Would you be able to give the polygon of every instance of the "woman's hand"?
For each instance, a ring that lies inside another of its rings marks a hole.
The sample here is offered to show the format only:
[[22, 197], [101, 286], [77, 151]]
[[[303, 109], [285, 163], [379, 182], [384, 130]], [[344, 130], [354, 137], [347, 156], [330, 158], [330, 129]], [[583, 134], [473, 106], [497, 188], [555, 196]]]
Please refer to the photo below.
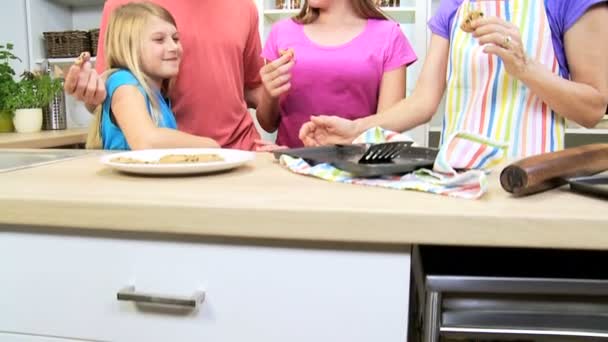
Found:
[[64, 88], [67, 94], [74, 96], [77, 99], [94, 108], [105, 100], [106, 96], [106, 92], [105, 85], [102, 79], [97, 73], [90, 63], [90, 53], [84, 52], [69, 69], [65, 79]]
[[284, 53], [277, 59], [267, 64], [261, 68], [260, 73], [263, 85], [265, 90], [272, 98], [276, 98], [285, 93], [290, 89], [291, 85], [290, 81], [291, 77], [290, 71], [294, 64], [294, 57], [293, 53]]
[[473, 37], [478, 38], [480, 45], [485, 45], [484, 52], [498, 56], [503, 61], [506, 71], [515, 78], [521, 79], [521, 76], [525, 73], [529, 63], [529, 60], [524, 50], [523, 44], [519, 28], [503, 19], [496, 17], [485, 17], [473, 21], [472, 26], [474, 30]]
[[301, 128], [299, 133], [299, 137], [305, 146], [316, 146], [338, 144], [350, 144], [356, 137], [359, 134], [356, 123], [357, 122], [335, 116], [313, 116], [310, 121], [304, 124]]

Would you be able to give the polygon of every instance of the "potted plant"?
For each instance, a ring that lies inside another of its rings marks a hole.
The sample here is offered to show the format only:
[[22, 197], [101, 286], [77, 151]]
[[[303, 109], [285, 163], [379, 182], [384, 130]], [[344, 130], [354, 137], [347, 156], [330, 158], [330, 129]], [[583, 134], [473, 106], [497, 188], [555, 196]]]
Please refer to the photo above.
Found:
[[42, 127], [43, 117], [42, 108], [47, 106], [51, 102], [55, 95], [63, 90], [62, 84], [59, 79], [53, 79], [47, 74], [36, 74], [29, 72], [25, 72], [21, 75], [21, 79], [17, 84], [14, 95], [7, 99], [7, 107], [14, 110], [13, 123], [17, 132], [28, 133], [40, 131]]
[[15, 93], [17, 85], [14, 79], [15, 73], [9, 62], [13, 60], [21, 60], [12, 53], [13, 48], [13, 44], [6, 44], [4, 45], [0, 45], [0, 132], [11, 132], [14, 130], [13, 125], [13, 111], [7, 103]]

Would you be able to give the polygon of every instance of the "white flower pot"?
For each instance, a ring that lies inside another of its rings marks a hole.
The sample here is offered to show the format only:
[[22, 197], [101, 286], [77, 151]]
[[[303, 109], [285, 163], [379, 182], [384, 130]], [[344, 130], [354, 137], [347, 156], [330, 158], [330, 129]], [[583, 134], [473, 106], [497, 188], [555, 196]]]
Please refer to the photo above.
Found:
[[30, 108], [28, 109], [17, 109], [13, 118], [13, 123], [17, 132], [22, 133], [29, 133], [41, 131], [43, 120], [42, 108]]

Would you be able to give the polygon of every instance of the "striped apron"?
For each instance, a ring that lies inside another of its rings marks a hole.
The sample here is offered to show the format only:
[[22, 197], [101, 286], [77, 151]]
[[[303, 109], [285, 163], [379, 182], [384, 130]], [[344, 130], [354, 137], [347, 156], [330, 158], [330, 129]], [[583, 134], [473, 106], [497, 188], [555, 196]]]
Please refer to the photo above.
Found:
[[[442, 130], [442, 142], [456, 132], [465, 132], [478, 134], [494, 140], [507, 143], [509, 157], [522, 157], [564, 149], [564, 119], [557, 115], [522, 83], [507, 73], [500, 58], [483, 52], [483, 48], [472, 35], [461, 30], [459, 25], [470, 10], [481, 10], [485, 16], [498, 16], [512, 23], [520, 29], [524, 48], [529, 57], [539, 62], [559, 76], [559, 66], [554, 52], [548, 20], [543, 0], [481, 0], [475, 1], [465, 0], [457, 12], [451, 28], [449, 61], [447, 75], [446, 107]], [[469, 151], [453, 151], [464, 158]]]

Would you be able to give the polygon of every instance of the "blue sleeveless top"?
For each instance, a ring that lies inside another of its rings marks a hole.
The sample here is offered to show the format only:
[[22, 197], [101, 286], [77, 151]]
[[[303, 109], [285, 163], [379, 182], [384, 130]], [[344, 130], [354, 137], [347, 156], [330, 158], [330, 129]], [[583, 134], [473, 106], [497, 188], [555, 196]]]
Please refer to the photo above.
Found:
[[[136, 86], [145, 98], [149, 114], [151, 111], [151, 104], [149, 99], [140, 83], [130, 71], [125, 69], [121, 69], [113, 73], [106, 81], [107, 96], [102, 106], [102, 113], [100, 130], [103, 144], [103, 149], [112, 150], [131, 150], [121, 129], [111, 118], [111, 109], [112, 97], [114, 93], [120, 86], [127, 85], [131, 85]], [[161, 121], [158, 127], [177, 129], [177, 124], [169, 103], [158, 92], [157, 100], [159, 105], [161, 116]]]

